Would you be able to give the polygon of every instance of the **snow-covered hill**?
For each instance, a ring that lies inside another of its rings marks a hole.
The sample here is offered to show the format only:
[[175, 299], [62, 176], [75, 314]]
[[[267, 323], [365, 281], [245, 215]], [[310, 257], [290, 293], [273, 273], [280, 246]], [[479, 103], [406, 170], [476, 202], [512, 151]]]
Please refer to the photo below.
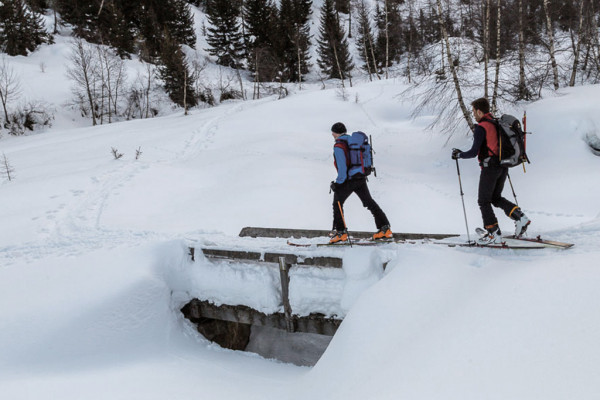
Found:
[[[2, 138], [1, 149], [14, 168], [16, 179], [0, 184], [0, 320], [0, 390], [8, 399], [57, 398], [239, 398], [390, 398], [532, 399], [594, 398], [599, 389], [595, 373], [600, 358], [598, 304], [600, 219], [598, 201], [598, 158], [590, 152], [581, 138], [600, 123], [597, 113], [599, 86], [571, 89], [527, 107], [531, 164], [523, 171], [511, 171], [519, 202], [533, 221], [530, 232], [577, 243], [573, 250], [525, 252], [448, 248], [416, 244], [384, 250], [392, 259], [383, 278], [360, 295], [320, 362], [312, 369], [266, 360], [252, 354], [221, 349], [200, 337], [178, 312], [190, 289], [189, 276], [204, 263], [191, 264], [186, 255], [186, 237], [228, 244], [242, 227], [252, 225], [328, 229], [332, 221], [328, 183], [334, 177], [329, 126], [339, 120], [373, 135], [379, 177], [370, 180], [370, 188], [398, 232], [465, 232], [455, 165], [450, 158], [450, 148], [470, 146], [467, 135], [447, 139], [423, 129], [430, 119], [409, 120], [410, 106], [396, 97], [406, 87], [390, 80], [354, 87], [349, 102], [341, 101], [335, 90], [306, 90], [288, 98], [229, 103], [216, 108], [146, 120], [95, 127], [57, 130], [41, 135]], [[470, 230], [480, 223], [476, 200], [478, 168], [474, 161], [460, 161]], [[347, 202], [346, 215], [350, 229], [373, 230], [371, 218], [355, 197]], [[508, 232], [513, 224], [501, 215], [501, 227]], [[114, 161], [111, 146], [125, 155]]]

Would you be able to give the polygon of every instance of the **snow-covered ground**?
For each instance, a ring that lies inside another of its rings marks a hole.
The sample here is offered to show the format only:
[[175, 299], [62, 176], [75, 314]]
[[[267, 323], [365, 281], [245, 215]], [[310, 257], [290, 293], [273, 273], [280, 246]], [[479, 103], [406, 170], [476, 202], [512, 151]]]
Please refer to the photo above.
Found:
[[[342, 120], [350, 130], [363, 130], [373, 136], [378, 177], [370, 179], [370, 191], [388, 215], [395, 232], [466, 233], [455, 162], [449, 158], [451, 147], [470, 148], [468, 134], [447, 137], [425, 129], [435, 115], [410, 118], [414, 105], [401, 99], [405, 84], [392, 80], [358, 84], [348, 90], [348, 101], [341, 101], [338, 89], [307, 85], [288, 98], [226, 103], [214, 108], [95, 127], [62, 109], [52, 130], [39, 135], [0, 138], [0, 149], [14, 169], [14, 181], [0, 180], [0, 394], [3, 399], [310, 399], [595, 399], [600, 391], [597, 371], [600, 360], [600, 317], [595, 306], [600, 305], [598, 260], [600, 256], [600, 161], [583, 142], [586, 136], [599, 134], [600, 86], [567, 89], [528, 106], [528, 152], [533, 164], [510, 172], [519, 203], [533, 221], [529, 233], [575, 243], [573, 249], [522, 251], [441, 247], [429, 244], [387, 245], [379, 248], [291, 249], [283, 239], [244, 239], [235, 237], [243, 226], [324, 229], [332, 227], [329, 183], [334, 177], [330, 125]], [[186, 254], [189, 243], [237, 248], [290, 250], [344, 256], [345, 270], [292, 269], [290, 296], [295, 312], [317, 311], [346, 318], [320, 361], [312, 368], [294, 366], [249, 353], [224, 350], [202, 338], [178, 310], [192, 296], [225, 303], [245, 303], [268, 312], [279, 308], [278, 273], [271, 268], [210, 263], [199, 256], [193, 263]], [[66, 41], [57, 37], [57, 45], [44, 47], [29, 57], [13, 59], [24, 79], [24, 90], [59, 105], [67, 102], [69, 84], [63, 74]], [[474, 160], [459, 161], [470, 232], [481, 223], [476, 199], [479, 168]], [[344, 209], [350, 230], [374, 230], [372, 217], [353, 196]], [[503, 232], [511, 232], [512, 221], [498, 213]], [[117, 161], [112, 158], [113, 146], [125, 155]], [[34, 84], [40, 73], [51, 86]], [[505, 110], [520, 117], [525, 107]]]

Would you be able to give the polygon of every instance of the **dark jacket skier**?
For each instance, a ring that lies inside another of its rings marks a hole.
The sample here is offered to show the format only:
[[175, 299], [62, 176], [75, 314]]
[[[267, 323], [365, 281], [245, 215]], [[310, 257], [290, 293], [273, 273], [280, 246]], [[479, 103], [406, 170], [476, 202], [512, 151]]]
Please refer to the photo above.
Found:
[[494, 117], [490, 112], [490, 108], [488, 100], [484, 98], [479, 98], [471, 103], [473, 115], [478, 123], [475, 127], [473, 145], [471, 149], [465, 152], [458, 149], [452, 149], [452, 159], [467, 159], [477, 157], [481, 168], [478, 195], [478, 202], [481, 212], [484, 226], [488, 234], [478, 239], [478, 244], [502, 243], [501, 232], [498, 225], [498, 221], [493, 210], [492, 205], [503, 210], [505, 214], [515, 221], [515, 236], [519, 237], [524, 234], [531, 222], [519, 207], [502, 196], [504, 185], [508, 175], [508, 168], [500, 165], [498, 135], [497, 130], [493, 121]]
[[374, 240], [384, 239], [393, 237], [389, 222], [385, 214], [371, 196], [367, 184], [367, 179], [361, 172], [360, 167], [350, 165], [348, 139], [347, 131], [345, 125], [340, 122], [336, 122], [331, 129], [333, 138], [335, 139], [334, 149], [334, 164], [338, 172], [336, 180], [331, 182], [330, 188], [334, 192], [333, 205], [333, 228], [330, 243], [335, 243], [348, 241], [348, 236], [342, 214], [343, 212], [343, 205], [346, 200], [352, 193], [356, 193], [362, 203], [373, 215], [378, 232], [373, 235]]

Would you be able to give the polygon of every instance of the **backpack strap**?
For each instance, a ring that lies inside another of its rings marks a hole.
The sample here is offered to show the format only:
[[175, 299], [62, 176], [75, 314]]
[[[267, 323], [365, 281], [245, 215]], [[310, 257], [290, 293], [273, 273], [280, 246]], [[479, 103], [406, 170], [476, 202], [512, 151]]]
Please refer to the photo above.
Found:
[[[499, 149], [500, 142], [499, 131], [498, 120], [494, 118], [487, 118], [485, 117], [480, 120], [479, 126], [480, 124], [486, 133], [485, 141], [484, 143], [487, 150], [487, 156], [494, 157], [499, 157], [500, 152]], [[489, 134], [489, 128], [481, 123], [487, 123], [493, 126], [496, 131], [496, 145], [494, 149], [489, 146], [489, 139], [491, 138]]]
[[[344, 152], [346, 163], [347, 170], [349, 170], [351, 165], [350, 164], [350, 151], [348, 143], [344, 140], [337, 139], [335, 143], [334, 148], [341, 148]], [[334, 164], [336, 168], [336, 170], [338, 169], [337, 162], [334, 154]]]

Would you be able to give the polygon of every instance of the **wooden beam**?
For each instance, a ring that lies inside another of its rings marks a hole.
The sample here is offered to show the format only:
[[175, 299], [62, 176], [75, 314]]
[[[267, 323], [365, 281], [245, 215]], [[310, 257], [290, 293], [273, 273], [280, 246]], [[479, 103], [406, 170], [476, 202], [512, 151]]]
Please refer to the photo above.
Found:
[[290, 332], [295, 332], [294, 322], [292, 316], [292, 311], [291, 306], [289, 300], [289, 276], [288, 272], [291, 265], [285, 263], [285, 257], [280, 257], [279, 260], [280, 274], [281, 290], [282, 304], [284, 308], [284, 313], [286, 321], [287, 331]]
[[[291, 229], [279, 228], [247, 227], [244, 227], [240, 232], [239, 237], [249, 237], [288, 238], [304, 238], [327, 237], [330, 231], [324, 230]], [[451, 237], [460, 236], [457, 234], [441, 234], [419, 233], [394, 233], [394, 238], [406, 240], [431, 239], [441, 239]], [[355, 238], [362, 239], [371, 238], [374, 232], [354, 231], [350, 231], [349, 234]]]
[[[197, 322], [204, 318], [235, 322], [259, 326], [265, 326], [283, 330], [288, 330], [288, 324], [284, 313], [265, 314], [246, 306], [240, 305], [235, 306], [229, 305], [222, 305], [218, 306], [206, 301], [202, 301], [197, 299], [193, 299], [185, 306], [181, 310], [185, 317], [193, 322]], [[302, 317], [295, 315], [291, 316], [295, 328], [295, 332], [314, 333], [324, 335], [333, 336], [341, 324], [342, 319], [328, 318], [320, 314], [310, 314], [312, 315]]]
[[[283, 257], [286, 264], [312, 266], [316, 266], [342, 268], [342, 259], [337, 257], [326, 257], [322, 256], [314, 257], [306, 257], [299, 255], [288, 253], [284, 253], [264, 252], [266, 253], [238, 250], [207, 248], [200, 248], [205, 257], [216, 259], [228, 259], [261, 262], [279, 263], [279, 258]], [[195, 250], [190, 249], [190, 254], [194, 254]]]

